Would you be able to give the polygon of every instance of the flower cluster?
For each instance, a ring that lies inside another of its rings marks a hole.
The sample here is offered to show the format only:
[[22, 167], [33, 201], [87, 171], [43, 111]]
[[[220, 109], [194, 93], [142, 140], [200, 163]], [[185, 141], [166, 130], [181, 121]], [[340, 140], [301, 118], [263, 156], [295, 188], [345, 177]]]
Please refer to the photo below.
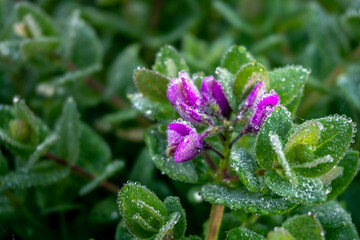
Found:
[[[176, 121], [168, 125], [167, 130], [168, 145], [167, 148], [167, 155], [173, 156], [175, 162], [182, 162], [190, 160], [197, 156], [205, 149], [205, 145], [203, 141], [207, 134], [198, 135], [197, 130], [190, 124], [215, 127], [216, 119], [222, 122], [229, 119], [233, 111], [219, 81], [216, 81], [213, 76], [208, 76], [203, 79], [200, 92], [193, 81], [185, 71], [181, 71], [178, 78], [173, 78], [170, 83], [167, 90], [167, 96], [169, 100], [181, 117], [188, 121], [180, 120]], [[279, 97], [274, 90], [267, 93], [264, 82], [260, 81], [256, 85], [243, 103], [236, 115], [235, 120], [250, 115], [251, 117], [244, 128], [242, 134], [251, 133], [257, 133], [260, 129], [268, 116], [279, 103]]]

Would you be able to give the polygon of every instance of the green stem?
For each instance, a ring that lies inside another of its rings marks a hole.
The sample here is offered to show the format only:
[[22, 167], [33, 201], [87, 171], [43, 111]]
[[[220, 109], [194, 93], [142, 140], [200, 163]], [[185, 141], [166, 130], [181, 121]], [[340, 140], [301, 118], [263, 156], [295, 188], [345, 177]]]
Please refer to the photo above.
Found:
[[[222, 218], [225, 206], [224, 205], [220, 205], [212, 204], [209, 222], [205, 238], [205, 240], [217, 240], [218, 238], [220, 227], [221, 226]], [[220, 167], [219, 165], [218, 173], [216, 177], [216, 181], [221, 182], [225, 180], [225, 177], [227, 177], [227, 173], [230, 166], [230, 159], [231, 147], [229, 144], [231, 140], [230, 138], [231, 132], [225, 132], [224, 140], [225, 139], [227, 140], [223, 142], [223, 156], [220, 162]]]
[[230, 136], [231, 133], [227, 132], [224, 137], [228, 140], [227, 141], [223, 143], [223, 156], [225, 156], [221, 159], [219, 169], [219, 179], [217, 179], [221, 182], [226, 175], [230, 166], [230, 159], [231, 147], [229, 143], [231, 141]]
[[205, 240], [217, 240], [219, 232], [223, 214], [224, 210], [224, 205], [220, 205], [212, 204], [210, 215], [209, 223], [208, 225], [207, 232], [205, 238]]

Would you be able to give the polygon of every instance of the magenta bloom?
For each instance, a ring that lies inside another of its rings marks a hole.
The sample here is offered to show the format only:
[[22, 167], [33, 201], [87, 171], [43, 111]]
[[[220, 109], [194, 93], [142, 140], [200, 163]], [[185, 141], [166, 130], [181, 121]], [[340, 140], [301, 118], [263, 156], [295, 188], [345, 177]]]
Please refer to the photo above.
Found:
[[173, 78], [170, 83], [167, 90], [167, 96], [170, 102], [175, 108], [178, 112], [183, 118], [195, 124], [200, 124], [204, 121], [201, 117], [203, 113], [202, 108], [204, 104], [203, 98], [198, 90], [189, 76], [185, 71], [181, 71], [178, 78]]
[[168, 141], [167, 150], [167, 155], [173, 156], [175, 162], [182, 162], [190, 160], [200, 154], [203, 149], [203, 144], [201, 138], [194, 128], [190, 126], [190, 125], [183, 121], [179, 121], [171, 123], [167, 127], [167, 137]]
[[252, 110], [254, 109], [256, 104], [258, 100], [261, 96], [262, 95], [266, 92], [266, 87], [263, 81], [261, 81], [257, 83], [257, 84], [250, 93], [246, 99], [244, 105], [245, 108], [251, 111]]
[[262, 95], [260, 99], [256, 104], [255, 110], [252, 117], [250, 121], [246, 127], [246, 132], [257, 132], [260, 130], [266, 119], [279, 103], [279, 97], [275, 91], [271, 90], [270, 93]]
[[213, 76], [207, 76], [209, 77], [205, 77], [202, 83], [201, 89], [201, 93], [206, 103], [210, 106], [213, 104], [217, 104], [219, 107], [223, 116], [227, 118], [229, 117], [231, 111], [230, 106], [226, 97], [223, 91], [221, 84], [215, 80]]

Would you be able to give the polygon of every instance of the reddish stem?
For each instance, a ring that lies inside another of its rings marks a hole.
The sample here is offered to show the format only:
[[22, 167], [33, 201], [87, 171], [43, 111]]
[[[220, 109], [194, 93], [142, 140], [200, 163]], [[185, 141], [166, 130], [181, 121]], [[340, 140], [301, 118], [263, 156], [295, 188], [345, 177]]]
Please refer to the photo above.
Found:
[[[95, 177], [85, 169], [79, 166], [79, 165], [73, 164], [75, 165], [70, 166], [71, 171], [75, 173], [80, 176], [81, 176], [90, 180], [93, 180]], [[65, 160], [58, 157], [49, 152], [48, 151], [45, 155], [47, 158], [62, 166], [69, 166], [69, 165]], [[105, 180], [98, 185], [100, 186], [112, 192], [113, 192], [117, 193], [120, 189], [121, 188]]]

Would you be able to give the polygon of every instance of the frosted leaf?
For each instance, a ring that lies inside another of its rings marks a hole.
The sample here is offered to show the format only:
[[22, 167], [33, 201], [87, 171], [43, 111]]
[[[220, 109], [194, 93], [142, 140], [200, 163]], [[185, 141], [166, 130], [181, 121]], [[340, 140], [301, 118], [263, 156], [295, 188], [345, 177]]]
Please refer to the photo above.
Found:
[[297, 203], [318, 203], [326, 201], [326, 193], [323, 184], [320, 179], [314, 178], [306, 178], [299, 176], [297, 176], [298, 181], [298, 185], [295, 186], [290, 183], [286, 179], [282, 177], [273, 170], [271, 170], [266, 172], [264, 177], [265, 181], [269, 188], [279, 195], [288, 198]]
[[240, 209], [245, 211], [263, 215], [268, 215], [281, 214], [289, 211], [294, 208], [297, 204], [283, 198], [275, 198], [267, 196], [262, 193], [256, 193], [250, 192], [245, 189], [232, 189], [222, 185], [214, 184], [207, 184], [202, 187], [201, 192], [203, 199], [211, 203], [220, 204], [224, 205], [232, 209]]

